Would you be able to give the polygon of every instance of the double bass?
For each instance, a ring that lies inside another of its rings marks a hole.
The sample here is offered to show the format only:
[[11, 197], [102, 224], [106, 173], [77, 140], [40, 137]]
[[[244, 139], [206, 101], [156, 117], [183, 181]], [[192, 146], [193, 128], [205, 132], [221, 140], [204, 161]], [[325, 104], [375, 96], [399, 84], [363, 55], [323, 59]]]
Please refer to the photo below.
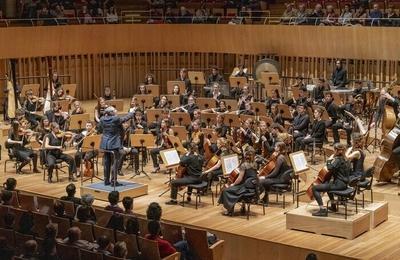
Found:
[[378, 182], [390, 182], [393, 175], [398, 169], [396, 161], [397, 160], [396, 156], [392, 152], [394, 148], [400, 145], [400, 129], [398, 124], [399, 120], [395, 125], [393, 129], [387, 134], [384, 137], [381, 144], [381, 151], [379, 155], [376, 159], [374, 163], [374, 176]]

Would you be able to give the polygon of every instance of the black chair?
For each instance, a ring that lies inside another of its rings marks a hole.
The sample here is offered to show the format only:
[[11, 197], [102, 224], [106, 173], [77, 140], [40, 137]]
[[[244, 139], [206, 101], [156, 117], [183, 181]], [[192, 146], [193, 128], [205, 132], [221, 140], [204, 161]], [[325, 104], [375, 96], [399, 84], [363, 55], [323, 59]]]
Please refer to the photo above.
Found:
[[[4, 172], [6, 172], [7, 167], [7, 163], [14, 163], [14, 167], [16, 170], [20, 166], [21, 162], [17, 160], [13, 153], [12, 148], [8, 148], [7, 151], [8, 151], [8, 155], [9, 159], [6, 159], [4, 162]], [[30, 162], [29, 164], [30, 170], [32, 170], [32, 166]], [[0, 148], [1, 150], [1, 145]], [[18, 172], [17, 173], [18, 175]]]
[[370, 191], [371, 201], [372, 204], [373, 200], [373, 192], [372, 187], [373, 179], [374, 167], [370, 167], [365, 173], [365, 179], [361, 180], [357, 183], [357, 194], [362, 193], [362, 206], [364, 209], [365, 205], [365, 196], [364, 192], [369, 190]]
[[349, 201], [353, 201], [355, 202], [355, 206], [356, 214], [358, 213], [357, 198], [356, 199], [357, 188], [357, 184], [359, 180], [359, 178], [353, 178], [349, 184], [348, 188], [344, 190], [329, 191], [328, 194], [330, 194], [334, 196], [334, 200], [328, 200], [327, 203], [327, 208], [329, 208], [329, 204], [336, 204], [336, 208], [337, 212], [339, 209], [339, 205], [344, 205], [345, 209], [345, 219], [347, 219], [347, 209], [348, 209], [347, 205]]
[[[198, 184], [193, 184], [187, 185], [187, 188], [192, 188], [192, 194], [196, 195], [195, 196], [195, 206], [197, 210], [198, 208], [198, 203], [202, 202], [201, 201], [201, 196], [207, 194], [208, 184], [208, 182], [204, 181], [202, 183]], [[182, 206], [184, 206], [185, 202], [185, 196], [187, 195], [188, 191], [189, 190], [187, 190], [183, 193]], [[214, 195], [212, 191], [212, 190], [210, 190], [211, 193], [212, 203], [214, 206]]]
[[[241, 203], [243, 208], [246, 210], [246, 216], [247, 220], [249, 220], [250, 212], [250, 206], [253, 205], [259, 205], [260, 198], [259, 181], [257, 177], [255, 186], [257, 188], [252, 192], [244, 195], [239, 199], [238, 203]], [[263, 209], [263, 215], [265, 215], [265, 206], [263, 202], [261, 205]]]
[[324, 161], [326, 161], [326, 154], [323, 145], [324, 144], [323, 141], [315, 141], [314, 139], [314, 142], [310, 144], [306, 145], [305, 149], [306, 151], [311, 153], [311, 163], [314, 164], [315, 164], [315, 156], [318, 149], [319, 155], [320, 155], [324, 157]]
[[283, 208], [285, 208], [285, 202], [286, 204], [285, 197], [286, 193], [288, 192], [292, 192], [293, 202], [294, 204], [295, 198], [295, 193], [293, 189], [293, 175], [294, 173], [292, 169], [290, 169], [283, 173], [283, 175], [290, 175], [291, 178], [289, 183], [281, 184], [275, 184], [271, 185], [270, 193], [275, 194], [276, 194], [276, 202], [278, 202], [278, 196], [282, 196], [283, 198]]
[[[68, 166], [66, 164], [64, 165], [62, 160], [60, 159], [56, 159], [56, 162], [55, 167], [53, 171], [53, 173], [55, 173], [57, 181], [58, 183], [59, 181], [59, 171], [60, 171], [64, 173], [68, 173], [62, 169]], [[45, 149], [44, 154], [44, 158], [43, 171], [43, 181], [45, 181], [47, 176], [48, 168], [48, 166], [46, 160], [47, 155], [47, 151]]]

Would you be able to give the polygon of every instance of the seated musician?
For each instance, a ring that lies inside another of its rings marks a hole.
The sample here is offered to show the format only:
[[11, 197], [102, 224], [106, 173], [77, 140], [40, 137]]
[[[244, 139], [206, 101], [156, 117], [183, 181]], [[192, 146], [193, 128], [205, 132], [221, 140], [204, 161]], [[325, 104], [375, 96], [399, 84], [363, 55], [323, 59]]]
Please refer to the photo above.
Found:
[[193, 120], [193, 114], [196, 109], [198, 109], [198, 107], [193, 96], [192, 95], [188, 97], [188, 101], [187, 105], [180, 107], [179, 111], [182, 112], [188, 113], [190, 116], [191, 120]]
[[326, 93], [325, 95], [324, 106], [327, 112], [330, 119], [330, 120], [325, 121], [326, 127], [328, 128], [332, 127], [333, 124], [335, 124], [338, 118], [337, 111], [338, 111], [338, 107], [333, 101], [333, 97], [331, 93]]
[[[131, 120], [129, 120], [122, 123], [123, 128], [122, 141], [122, 148], [120, 151], [121, 156], [119, 161], [118, 164], [118, 175], [123, 176], [122, 169], [123, 163], [126, 159], [129, 154], [133, 159], [135, 172], [137, 173], [139, 170], [139, 153], [137, 148], [131, 146], [130, 139], [130, 135], [135, 133], [135, 129], [134, 125], [131, 125]], [[136, 118], [136, 114], [135, 112], [135, 116]]]
[[352, 146], [347, 149], [345, 153], [345, 155], [346, 159], [350, 161], [352, 164], [352, 170], [350, 174], [350, 179], [355, 178], [364, 179], [365, 177], [364, 164], [365, 156], [366, 156], [363, 150], [363, 139], [362, 135], [358, 133], [354, 133], [352, 139]]
[[[190, 143], [187, 147], [188, 151], [185, 155], [181, 157], [180, 162], [180, 166], [185, 167], [186, 172], [183, 177], [175, 179], [171, 181], [171, 200], [165, 203], [171, 205], [176, 205], [177, 201], [178, 187], [185, 186], [191, 184], [198, 184], [202, 182], [201, 176], [204, 160], [203, 156], [199, 155], [197, 148], [198, 147], [195, 143]], [[191, 192], [192, 190], [188, 188], [188, 192], [187, 201], [191, 201]]]
[[180, 105], [184, 105], [183, 99], [184, 97], [185, 96], [181, 95], [179, 85], [175, 84], [173, 87], [172, 95], [179, 96], [179, 103]]
[[40, 172], [37, 167], [37, 160], [38, 156], [33, 150], [25, 147], [29, 143], [29, 139], [32, 135], [32, 131], [27, 129], [23, 129], [18, 121], [14, 120], [12, 123], [12, 126], [9, 131], [8, 138], [6, 142], [6, 148], [11, 150], [11, 153], [16, 159], [19, 163], [18, 167], [15, 172], [18, 174], [22, 173], [22, 168], [28, 164], [32, 161], [33, 163], [33, 172], [38, 173]]
[[323, 92], [329, 90], [329, 87], [328, 87], [324, 78], [319, 78], [317, 84], [313, 90], [312, 92], [313, 102], [315, 104], [317, 104], [322, 105], [325, 97]]
[[294, 83], [291, 86], [291, 88], [296, 88], [300, 89], [307, 86], [306, 85], [304, 82], [304, 78], [301, 76], [297, 76]]
[[353, 106], [353, 100], [352, 96], [348, 96], [348, 100], [345, 104], [338, 107], [337, 108], [337, 116], [340, 117], [332, 126], [333, 137], [334, 139], [334, 143], [336, 143], [340, 142], [339, 129], [344, 129], [346, 132], [347, 146], [350, 147], [351, 145], [352, 123], [352, 118], [344, 112], [346, 111], [352, 113], [354, 113]]
[[53, 96], [52, 95], [52, 99], [53, 101], [64, 100], [66, 99], [66, 96], [62, 87], [58, 87], [60, 88], [55, 89], [55, 92]]
[[308, 114], [306, 113], [306, 109], [304, 104], [299, 104], [297, 107], [297, 111], [298, 113], [296, 117], [294, 118], [292, 127], [294, 140], [298, 139], [297, 138], [306, 136], [308, 129], [308, 128], [310, 121]]
[[184, 99], [184, 104], [186, 104], [187, 98], [188, 96], [193, 94], [193, 89], [189, 78], [188, 77], [188, 73], [186, 68], [182, 68], [179, 73], [178, 81], [183, 81], [185, 85], [185, 90], [183, 94], [185, 98]]
[[43, 117], [37, 130], [38, 134], [36, 136], [36, 141], [41, 144], [43, 144], [44, 137], [51, 132], [51, 124], [47, 117]]
[[[76, 152], [74, 157], [77, 170], [77, 177], [80, 177], [81, 173], [81, 167], [80, 169], [82, 158], [84, 161], [84, 165], [89, 168], [87, 169], [86, 167], [86, 171], [89, 171], [93, 169], [93, 166], [91, 162], [92, 159], [97, 156], [98, 152], [97, 150], [90, 151], [86, 152], [82, 152], [82, 148], [83, 142], [85, 137], [93, 135], [94, 135], [98, 132], [95, 129], [95, 125], [93, 121], [88, 121], [85, 126], [85, 130], [78, 134], [73, 137], [73, 145], [77, 148], [77, 152]], [[90, 149], [92, 147], [83, 147], [86, 149]]]
[[189, 139], [188, 143], [186, 145], [190, 143], [192, 144], [196, 144], [198, 149], [197, 150], [200, 154], [204, 154], [204, 134], [201, 130], [200, 125], [200, 121], [196, 120], [191, 123]]
[[[231, 184], [226, 188], [222, 191], [217, 204], [222, 204], [227, 211], [222, 214], [229, 216], [233, 216], [235, 204], [244, 196], [248, 194], [252, 194], [255, 192], [257, 180], [257, 175], [256, 164], [253, 162], [245, 162], [240, 165], [239, 170], [239, 174], [234, 183]], [[254, 153], [254, 149], [248, 149], [245, 156], [247, 157], [249, 153]], [[245, 214], [245, 208], [241, 208], [241, 213]]]
[[136, 94], [143, 95], [147, 95], [148, 93], [147, 89], [145, 84], [140, 84], [138, 89], [138, 93]]
[[157, 137], [156, 141], [157, 147], [150, 150], [150, 154], [152, 159], [154, 169], [151, 173], [157, 173], [160, 169], [158, 160], [158, 156], [161, 150], [172, 148], [172, 145], [168, 138], [168, 135], [174, 135], [174, 131], [170, 128], [169, 121], [166, 119], [162, 119], [161, 122], [160, 127], [157, 131]]
[[62, 111], [62, 107], [61, 106], [58, 102], [54, 102], [52, 105], [52, 109], [46, 112], [45, 115], [51, 123], [55, 122], [56, 123], [62, 128], [64, 129], [66, 126], [66, 119], [68, 118], [68, 114], [67, 113]]
[[105, 86], [104, 89], [104, 94], [102, 98], [105, 100], [111, 100], [116, 98], [115, 95], [116, 94], [112, 91], [110, 86]]
[[244, 66], [243, 64], [239, 65], [238, 64], [238, 68], [239, 70], [232, 76], [237, 77], [244, 77], [248, 78], [247, 70]]
[[105, 110], [108, 106], [106, 102], [106, 99], [102, 97], [101, 96], [98, 100], [98, 102], [97, 106], [96, 106], [94, 111], [95, 119], [96, 122], [99, 123], [101, 118], [105, 115]]
[[213, 126], [216, 131], [217, 132], [219, 137], [224, 137], [225, 139], [228, 131], [228, 129], [229, 128], [224, 122], [224, 118], [225, 118], [223, 114], [218, 114], [216, 117], [216, 124]]
[[219, 114], [224, 114], [229, 113], [229, 111], [226, 105], [226, 102], [224, 100], [220, 100], [222, 101], [219, 101], [217, 108], [213, 108], [204, 110], [204, 112], [209, 112]]
[[141, 108], [138, 103], [137, 100], [137, 98], [136, 97], [132, 97], [131, 100], [130, 105], [130, 109], [129, 107], [128, 113], [135, 113], [136, 111], [141, 109]]
[[307, 104], [307, 106], [309, 105], [308, 102], [309, 101], [308, 96], [307, 88], [304, 86], [303, 86], [299, 88], [299, 95], [295, 97], [296, 96], [292, 96], [292, 98], [286, 101], [285, 104], [287, 104], [289, 106], [295, 105], [296, 106], [299, 104]]
[[136, 133], [136, 130], [143, 130], [143, 133], [146, 134], [147, 134], [149, 130], [148, 131], [147, 123], [144, 119], [143, 114], [141, 110], [136, 110], [134, 119], [133, 124]]
[[253, 146], [253, 144], [258, 142], [258, 136], [254, 133], [256, 132], [252, 129], [254, 125], [253, 119], [249, 118], [244, 121], [243, 126], [239, 128], [239, 132], [241, 136], [242, 145], [247, 144], [251, 146]]
[[279, 124], [283, 126], [284, 125], [284, 121], [281, 112], [279, 110], [278, 105], [277, 103], [273, 103], [271, 106], [270, 112], [270, 116], [273, 120], [273, 122]]
[[76, 167], [75, 160], [70, 156], [62, 152], [63, 147], [64, 143], [65, 133], [60, 132], [60, 128], [57, 123], [53, 122], [51, 125], [51, 133], [46, 136], [44, 142], [44, 149], [46, 149], [46, 160], [48, 168], [48, 182], [51, 183], [52, 181], [52, 174], [56, 164], [56, 160], [59, 159], [67, 163], [68, 165], [69, 181], [76, 181], [75, 175], [76, 173]]
[[219, 70], [217, 66], [213, 66], [211, 70], [211, 74], [208, 75], [206, 84], [211, 87], [214, 82], [220, 83], [224, 81], [224, 80], [223, 76], [219, 73]]
[[80, 101], [77, 100], [73, 102], [73, 109], [71, 113], [73, 115], [80, 114], [84, 114], [85, 112]]
[[249, 87], [246, 83], [242, 88], [241, 93], [238, 100], [238, 109], [241, 110], [245, 110], [245, 104], [248, 103], [254, 102], [254, 98], [253, 97], [250, 93]]
[[216, 82], [215, 81], [212, 85], [211, 90], [206, 96], [206, 97], [213, 98], [215, 100], [216, 104], [217, 105], [219, 101], [223, 98], [223, 95], [221, 91], [220, 90], [220, 84]]
[[250, 102], [246, 102], [245, 105], [245, 109], [243, 110], [238, 110], [238, 114], [241, 115], [255, 115], [255, 113], [252, 108], [252, 106]]
[[164, 108], [170, 109], [170, 105], [166, 96], [162, 95], [161, 97], [160, 95], [160, 99], [156, 107], [158, 109], [166, 109]]
[[[268, 205], [269, 201], [269, 192], [273, 184], [289, 184], [291, 180], [291, 176], [286, 173], [290, 168], [290, 165], [287, 154], [286, 149], [286, 144], [282, 142], [278, 142], [275, 147], [275, 150], [271, 157], [276, 158], [275, 167], [267, 176], [260, 176], [260, 184], [264, 189], [265, 192], [262, 200], [265, 205]], [[258, 172], [262, 173], [262, 169]]]
[[32, 90], [28, 90], [27, 92], [26, 90], [26, 99], [23, 104], [23, 108], [25, 109], [25, 116], [28, 121], [30, 124], [32, 129], [35, 129], [38, 125], [38, 121], [42, 118], [38, 115], [34, 113], [38, 111], [42, 108], [45, 99], [34, 96], [33, 97], [33, 92]]
[[356, 80], [354, 83], [353, 94], [352, 94], [355, 99], [360, 96], [361, 97], [363, 97], [364, 92], [362, 88], [362, 81], [360, 80]]
[[295, 150], [304, 150], [306, 145], [312, 144], [312, 143], [316, 142], [321, 143], [324, 141], [325, 137], [325, 123], [322, 119], [323, 110], [317, 107], [314, 111], [314, 122], [313, 122], [311, 131], [304, 137], [298, 137], [295, 141]]
[[272, 104], [276, 103], [277, 104], [282, 104], [282, 100], [279, 93], [278, 89], [274, 89], [271, 93], [271, 97], [268, 97], [266, 101], [266, 107], [268, 111], [271, 111], [271, 108]]
[[155, 79], [153, 74], [149, 73], [147, 73], [145, 77], [144, 83], [145, 85], [149, 85], [156, 84]]
[[[330, 180], [324, 183], [315, 185], [312, 188], [313, 195], [317, 202], [319, 206], [319, 211], [313, 213], [312, 216], [321, 216], [326, 217], [328, 212], [326, 208], [323, 205], [323, 201], [320, 193], [336, 190], [346, 190], [349, 179], [349, 174], [351, 171], [350, 164], [346, 160], [344, 155], [345, 153], [345, 145], [338, 143], [334, 145], [335, 153], [327, 160], [326, 167], [329, 172], [332, 176]], [[332, 203], [330, 210], [336, 211], [336, 205]], [[328, 193], [330, 199], [333, 199], [333, 195]]]
[[[219, 158], [217, 162], [213, 165], [209, 165], [210, 167], [203, 172], [203, 175], [207, 176], [208, 182], [208, 187], [211, 187], [213, 181], [223, 174], [221, 157], [228, 155], [229, 155], [228, 144], [227, 140], [226, 139], [221, 137], [217, 139], [216, 146], [217, 150], [215, 152], [214, 150], [214, 155], [218, 157]], [[206, 162], [207, 165], [210, 162]], [[208, 138], [207, 141], [209, 142]]]

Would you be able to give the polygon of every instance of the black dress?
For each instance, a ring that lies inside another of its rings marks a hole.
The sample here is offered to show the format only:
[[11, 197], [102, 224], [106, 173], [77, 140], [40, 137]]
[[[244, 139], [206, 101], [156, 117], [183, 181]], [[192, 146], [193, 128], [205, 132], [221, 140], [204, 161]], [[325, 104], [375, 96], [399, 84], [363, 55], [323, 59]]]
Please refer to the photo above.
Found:
[[252, 168], [245, 170], [245, 173], [243, 179], [240, 184], [232, 186], [223, 190], [220, 196], [218, 203], [223, 205], [227, 210], [232, 212], [236, 203], [244, 196], [254, 193], [256, 188], [257, 182], [257, 171]]

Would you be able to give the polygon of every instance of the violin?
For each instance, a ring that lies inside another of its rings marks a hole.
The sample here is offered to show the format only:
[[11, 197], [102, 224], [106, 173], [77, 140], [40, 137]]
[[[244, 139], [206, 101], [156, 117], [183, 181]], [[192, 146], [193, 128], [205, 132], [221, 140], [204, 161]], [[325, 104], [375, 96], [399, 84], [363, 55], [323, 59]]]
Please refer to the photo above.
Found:
[[258, 177], [264, 176], [265, 177], [269, 175], [275, 168], [276, 164], [276, 161], [279, 155], [279, 153], [273, 153], [270, 157], [266, 164], [263, 167], [259, 172], [258, 175]]

